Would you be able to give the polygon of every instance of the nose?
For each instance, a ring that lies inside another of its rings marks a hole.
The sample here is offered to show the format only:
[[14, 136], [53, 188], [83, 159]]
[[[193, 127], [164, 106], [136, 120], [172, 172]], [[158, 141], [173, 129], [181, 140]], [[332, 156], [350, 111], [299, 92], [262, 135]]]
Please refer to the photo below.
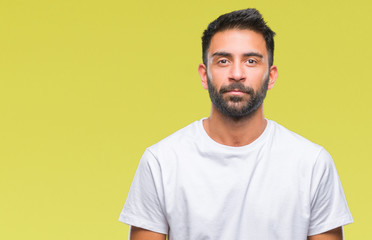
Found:
[[243, 81], [247, 78], [246, 77], [244, 69], [244, 66], [242, 64], [236, 63], [232, 65], [230, 71], [230, 80], [235, 81]]

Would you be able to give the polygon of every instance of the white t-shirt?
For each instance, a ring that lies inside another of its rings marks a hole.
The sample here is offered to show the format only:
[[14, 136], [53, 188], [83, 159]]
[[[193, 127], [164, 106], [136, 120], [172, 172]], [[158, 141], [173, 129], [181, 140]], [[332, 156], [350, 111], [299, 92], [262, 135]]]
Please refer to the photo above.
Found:
[[215, 240], [238, 239], [267, 240], [306, 240], [308, 236], [318, 234], [353, 222], [333, 160], [325, 149], [288, 130], [270, 119], [266, 128], [259, 138], [250, 144], [242, 147], [233, 147], [220, 144], [211, 139], [205, 131], [202, 123], [203, 119], [187, 126], [147, 149], [141, 159], [119, 220], [130, 225], [169, 235], [169, 240]]

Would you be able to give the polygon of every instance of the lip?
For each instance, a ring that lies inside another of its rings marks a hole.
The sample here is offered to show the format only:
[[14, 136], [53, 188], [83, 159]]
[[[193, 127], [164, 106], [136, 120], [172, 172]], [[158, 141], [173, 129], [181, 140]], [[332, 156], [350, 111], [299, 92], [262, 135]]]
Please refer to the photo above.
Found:
[[234, 95], [242, 95], [247, 93], [241, 91], [237, 89], [236, 89], [226, 92]]

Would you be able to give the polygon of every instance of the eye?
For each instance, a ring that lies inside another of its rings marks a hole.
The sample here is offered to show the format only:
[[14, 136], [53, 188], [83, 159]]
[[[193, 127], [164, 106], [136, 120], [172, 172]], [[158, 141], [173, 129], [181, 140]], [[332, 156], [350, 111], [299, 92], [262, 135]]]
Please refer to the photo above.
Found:
[[217, 63], [222, 65], [226, 65], [228, 62], [228, 60], [226, 59], [220, 59]]
[[247, 62], [248, 64], [253, 65], [251, 64], [255, 64], [258, 62], [256, 60], [252, 59], [248, 59]]

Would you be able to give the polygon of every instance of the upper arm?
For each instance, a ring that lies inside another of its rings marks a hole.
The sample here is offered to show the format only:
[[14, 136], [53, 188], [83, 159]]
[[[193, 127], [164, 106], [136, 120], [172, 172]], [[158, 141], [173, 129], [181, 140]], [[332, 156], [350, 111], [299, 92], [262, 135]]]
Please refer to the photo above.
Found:
[[169, 233], [169, 228], [165, 210], [165, 199], [162, 178], [162, 173], [161, 168], [156, 158], [150, 151], [146, 150], [141, 159], [134, 178], [125, 204], [118, 220], [125, 223], [128, 225], [134, 226], [165, 234]]
[[158, 233], [144, 229], [133, 226], [131, 226], [130, 231], [130, 240], [164, 240], [166, 239], [166, 235], [159, 233]]
[[308, 237], [307, 240], [342, 240], [343, 238], [342, 227], [339, 227], [332, 230], [328, 231], [324, 233], [319, 234], [311, 236]]
[[332, 158], [328, 152], [322, 149], [319, 154], [313, 168], [311, 180], [311, 187], [310, 192], [311, 196], [310, 209], [310, 221], [308, 235], [314, 235], [322, 233], [334, 228], [352, 223], [353, 221], [351, 214], [349, 210], [338, 174]]

